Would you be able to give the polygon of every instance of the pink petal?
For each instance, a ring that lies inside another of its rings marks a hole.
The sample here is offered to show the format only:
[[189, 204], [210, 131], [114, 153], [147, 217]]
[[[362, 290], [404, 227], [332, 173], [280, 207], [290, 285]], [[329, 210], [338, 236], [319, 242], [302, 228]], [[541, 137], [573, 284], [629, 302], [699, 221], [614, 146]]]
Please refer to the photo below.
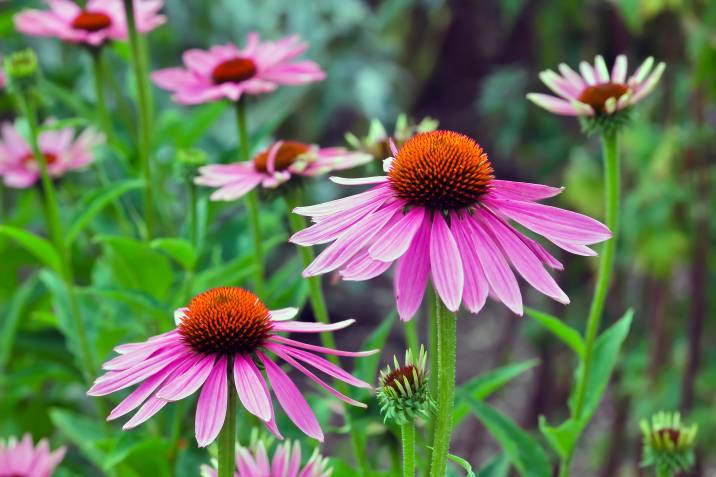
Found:
[[390, 262], [385, 262], [371, 258], [367, 250], [364, 249], [351, 258], [339, 272], [343, 279], [349, 281], [362, 281], [371, 279], [384, 273], [393, 264]]
[[530, 101], [547, 110], [556, 114], [572, 116], [577, 116], [581, 114], [571, 103], [563, 99], [549, 95], [538, 93], [528, 93], [527, 97]]
[[309, 344], [294, 340], [278, 335], [274, 335], [269, 338], [272, 341], [287, 345], [296, 348], [300, 348], [321, 353], [339, 356], [354, 357], [366, 357], [381, 352], [378, 349], [365, 351], [355, 352], [343, 351]]
[[421, 227], [415, 236], [407, 252], [399, 259], [396, 269], [395, 281], [396, 305], [401, 320], [406, 321], [411, 319], [420, 307], [425, 291], [430, 270], [429, 251], [430, 223], [426, 216]]
[[338, 366], [321, 357], [307, 351], [292, 348], [287, 346], [277, 344], [270, 346], [279, 347], [284, 352], [301, 361], [306, 363], [331, 376], [353, 386], [364, 388], [371, 388], [370, 384], [355, 377]]
[[379, 197], [388, 198], [392, 195], [388, 188], [387, 184], [381, 184], [361, 193], [344, 198], [311, 206], [301, 207], [294, 208], [293, 212], [301, 215], [315, 217], [321, 217], [345, 210], [353, 207], [357, 204], [360, 204]]
[[227, 376], [227, 358], [223, 355], [216, 363], [201, 392], [198, 402], [196, 411], [195, 428], [196, 439], [199, 447], [205, 447], [214, 441], [223, 427], [227, 410], [228, 391]]
[[435, 213], [433, 219], [430, 241], [430, 261], [432, 282], [438, 295], [448, 309], [454, 312], [459, 309], [464, 285], [464, 276], [461, 258], [453, 236], [441, 213]]
[[215, 357], [211, 355], [202, 356], [198, 354], [191, 368], [161, 388], [156, 395], [157, 398], [169, 401], [177, 401], [186, 398], [198, 390], [205, 382], [214, 368]]
[[137, 408], [141, 404], [156, 390], [175, 369], [168, 367], [147, 379], [139, 386], [126, 398], [113, 409], [106, 420], [113, 420], [118, 418]]
[[491, 183], [492, 187], [490, 194], [492, 195], [496, 194], [503, 198], [507, 199], [523, 201], [538, 201], [556, 196], [564, 190], [563, 186], [559, 188], [538, 184], [494, 179]]
[[396, 223], [380, 232], [377, 236], [374, 243], [368, 250], [368, 252], [372, 258], [386, 262], [391, 262], [397, 259], [405, 253], [409, 247], [416, 233], [423, 223], [425, 214], [425, 210], [421, 207], [414, 207]]
[[158, 399], [155, 397], [150, 397], [133, 417], [123, 425], [122, 430], [128, 430], [134, 428], [145, 422], [161, 410], [168, 402], [163, 400]]
[[319, 424], [312, 410], [299, 390], [282, 369], [262, 353], [258, 352], [257, 354], [263, 363], [272, 388], [281, 406], [295, 425], [307, 435], [323, 442], [324, 436]]
[[271, 407], [270, 396], [266, 393], [261, 385], [261, 381], [264, 379], [252, 359], [237, 353], [234, 357], [234, 381], [237, 392], [242, 403], [249, 412], [264, 421], [270, 420], [271, 416]]
[[457, 214], [453, 214], [451, 225], [459, 251], [462, 260], [465, 277], [465, 281], [463, 295], [463, 301], [470, 312], [476, 314], [483, 308], [489, 293], [489, 286], [483, 270], [473, 240], [468, 236], [473, 232], [464, 224], [463, 219], [459, 218]]
[[273, 330], [279, 332], [311, 333], [314, 333], [339, 330], [347, 327], [355, 323], [355, 319], [349, 319], [343, 321], [330, 324], [317, 323], [311, 322], [301, 322], [297, 321], [285, 322], [273, 322]]
[[270, 317], [272, 321], [284, 321], [289, 320], [295, 317], [299, 311], [298, 308], [292, 307], [280, 309], [274, 310], [270, 310]]

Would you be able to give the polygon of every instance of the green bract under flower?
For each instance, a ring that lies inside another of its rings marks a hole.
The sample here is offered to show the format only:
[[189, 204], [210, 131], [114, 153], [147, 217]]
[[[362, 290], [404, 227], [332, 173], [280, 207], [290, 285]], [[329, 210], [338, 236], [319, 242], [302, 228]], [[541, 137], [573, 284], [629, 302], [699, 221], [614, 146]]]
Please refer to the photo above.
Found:
[[697, 425], [687, 426], [681, 423], [680, 413], [674, 413], [660, 412], [651, 417], [651, 423], [647, 420], [641, 420], [641, 427], [643, 435], [643, 457], [642, 466], [646, 467], [651, 466], [655, 467], [657, 472], [666, 473], [673, 473], [690, 470], [694, 463], [694, 447], [697, 430]]
[[438, 128], [438, 121], [430, 117], [425, 117], [418, 123], [411, 123], [405, 114], [400, 114], [396, 122], [393, 133], [389, 136], [384, 126], [378, 119], [373, 119], [370, 124], [369, 130], [367, 136], [360, 138], [350, 132], [345, 134], [345, 139], [352, 148], [372, 155], [376, 159], [381, 161], [393, 155], [390, 149], [389, 140], [392, 138], [398, 148], [408, 140], [417, 134], [434, 131]]
[[429, 394], [426, 368], [427, 354], [422, 346], [416, 361], [409, 349], [405, 354], [405, 364], [400, 366], [396, 357], [394, 357], [394, 368], [387, 366], [385, 370], [381, 371], [380, 384], [377, 395], [381, 410], [385, 420], [392, 420], [401, 425], [414, 421], [418, 417], [427, 417], [434, 404]]

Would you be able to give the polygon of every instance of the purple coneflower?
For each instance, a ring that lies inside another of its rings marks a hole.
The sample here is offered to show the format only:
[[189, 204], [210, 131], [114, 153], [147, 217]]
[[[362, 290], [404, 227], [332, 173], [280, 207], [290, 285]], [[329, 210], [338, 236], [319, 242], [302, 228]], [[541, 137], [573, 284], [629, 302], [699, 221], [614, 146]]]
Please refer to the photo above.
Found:
[[64, 446], [51, 453], [47, 440], [41, 440], [35, 448], [30, 434], [25, 434], [21, 441], [11, 437], [7, 442], [0, 441], [0, 477], [50, 477], [59, 463], [63, 459], [65, 452]]

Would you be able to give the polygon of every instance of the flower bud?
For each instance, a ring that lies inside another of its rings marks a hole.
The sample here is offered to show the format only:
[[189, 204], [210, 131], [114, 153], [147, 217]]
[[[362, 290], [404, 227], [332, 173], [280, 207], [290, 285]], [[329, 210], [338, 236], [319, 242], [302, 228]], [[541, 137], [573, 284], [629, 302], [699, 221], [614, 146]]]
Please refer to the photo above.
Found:
[[643, 458], [642, 467], [654, 466], [657, 472], [671, 474], [690, 470], [694, 463], [694, 447], [697, 430], [697, 425], [687, 426], [681, 423], [680, 414], [675, 413], [660, 412], [652, 416], [651, 421], [642, 420], [640, 424], [643, 435]]
[[13, 53], [7, 56], [4, 60], [4, 68], [7, 79], [9, 90], [16, 92], [21, 92], [26, 90], [36, 84], [39, 70], [37, 57], [34, 51], [30, 49], [25, 49]]
[[400, 366], [396, 357], [394, 357], [394, 370], [389, 365], [381, 372], [379, 389], [377, 395], [384, 421], [390, 419], [401, 425], [413, 422], [418, 416], [426, 418], [434, 405], [429, 393], [426, 367], [427, 355], [422, 345], [416, 361], [410, 349], [405, 354], [405, 364]]

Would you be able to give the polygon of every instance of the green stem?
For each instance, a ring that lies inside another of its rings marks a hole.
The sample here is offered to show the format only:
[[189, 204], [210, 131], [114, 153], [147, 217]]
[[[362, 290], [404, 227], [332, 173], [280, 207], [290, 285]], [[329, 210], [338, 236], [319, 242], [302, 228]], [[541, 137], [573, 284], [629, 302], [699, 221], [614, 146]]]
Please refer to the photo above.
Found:
[[[263, 296], [264, 292], [264, 274], [263, 251], [263, 243], [261, 234], [260, 217], [260, 209], [257, 190], [253, 190], [245, 196], [245, 202], [254, 251], [254, 291], [259, 296]], [[236, 104], [236, 119], [238, 131], [240, 158], [242, 162], [250, 161], [250, 154], [249, 139], [247, 127], [245, 99], [242, 97]]]
[[237, 395], [233, 390], [233, 385], [230, 371], [233, 367], [231, 361], [227, 367], [228, 393], [228, 405], [226, 418], [218, 438], [219, 442], [218, 457], [218, 477], [233, 477], [235, 470], [235, 453], [236, 431], [237, 407]]
[[196, 248], [198, 244], [198, 239], [197, 206], [198, 208], [197, 199], [197, 190], [196, 186], [191, 179], [186, 180], [189, 194], [189, 199], [190, 203], [189, 206], [190, 236], [192, 245]]
[[[427, 291], [430, 309], [428, 316], [428, 341], [429, 351], [428, 355], [429, 365], [429, 376], [431, 376], [428, 383], [430, 396], [435, 400], [437, 396], [438, 382], [437, 377], [439, 373], [438, 368], [438, 337], [437, 326], [438, 320], [437, 311], [439, 298], [431, 286]], [[431, 413], [431, 416], [427, 423], [425, 434], [426, 441], [433, 435], [435, 426], [435, 415]], [[423, 472], [426, 477], [429, 473], [432, 457], [432, 449], [428, 447], [425, 451], [425, 467]]]
[[415, 430], [414, 423], [411, 422], [401, 425], [401, 432], [403, 451], [403, 477], [415, 477]]
[[413, 354], [413, 356], [417, 356], [419, 352], [419, 339], [417, 330], [416, 326], [416, 318], [411, 319], [413, 320], [407, 321], [404, 325], [405, 337], [407, 346]]
[[447, 458], [452, 432], [455, 383], [456, 359], [456, 316], [447, 309], [440, 298], [436, 295], [435, 304], [435, 313], [437, 337], [437, 349], [434, 348], [435, 342], [430, 343], [432, 354], [437, 354], [437, 375], [432, 376], [437, 382], [437, 391], [436, 396], [437, 407], [435, 415], [435, 420], [431, 462], [431, 477], [444, 477], [447, 464]]
[[[593, 363], [595, 343], [600, 329], [600, 324], [614, 266], [615, 254], [619, 230], [619, 205], [620, 171], [618, 152], [618, 143], [616, 133], [604, 133], [602, 137], [602, 144], [604, 167], [606, 225], [612, 231], [612, 236], [604, 245], [601, 252], [596, 286], [588, 317], [585, 335], [585, 351], [582, 363], [583, 371], [578, 382], [573, 418], [578, 421], [583, 418], [584, 407], [588, 383]], [[570, 465], [574, 449], [571, 449], [562, 461], [560, 467], [560, 477], [568, 477]]]
[[[321, 285], [321, 280], [319, 276], [306, 277], [309, 288], [309, 295], [314, 316], [317, 322], [329, 325], [330, 321]], [[347, 408], [345, 414], [346, 423], [350, 429], [351, 441], [358, 468], [363, 476], [368, 474], [368, 464], [363, 437], [358, 430], [352, 424], [352, 419], [349, 411]], [[287, 206], [289, 222], [291, 229], [294, 233], [304, 229], [307, 225], [305, 218], [297, 214], [292, 213], [292, 209], [303, 204], [301, 188], [295, 187], [286, 193], [285, 198]], [[304, 267], [308, 266], [314, 259], [315, 255], [312, 247], [297, 246]], [[327, 348], [336, 349], [336, 343], [331, 332], [320, 333], [321, 344]], [[337, 381], [336, 386], [340, 392], [346, 394], [346, 387], [343, 382]], [[329, 360], [340, 367], [340, 361], [336, 355], [328, 355]]]
[[91, 382], [96, 372], [94, 360], [81, 316], [74, 288], [74, 280], [70, 258], [70, 251], [67, 246], [60, 218], [59, 205], [53, 183], [49, 175], [45, 157], [40, 148], [38, 140], [39, 134], [39, 128], [36, 113], [30, 98], [19, 93], [18, 100], [21, 110], [27, 121], [30, 132], [30, 146], [40, 171], [44, 200], [44, 207], [51, 239], [60, 259], [60, 272], [66, 288], [69, 306], [69, 313], [76, 329], [77, 339], [80, 347], [81, 359], [83, 366], [83, 373], [87, 382]]
[[144, 194], [144, 209], [147, 240], [152, 239], [154, 232], [154, 222], [153, 185], [150, 158], [151, 136], [152, 129], [151, 106], [151, 95], [148, 83], [147, 65], [144, 60], [136, 25], [133, 0], [124, 0], [124, 5], [128, 29], [131, 54], [131, 59], [137, 90], [139, 115], [137, 124], [138, 128], [138, 154], [141, 171], [145, 181]]
[[672, 477], [672, 473], [666, 469], [661, 468], [657, 468], [656, 467], [655, 472], [656, 477]]

